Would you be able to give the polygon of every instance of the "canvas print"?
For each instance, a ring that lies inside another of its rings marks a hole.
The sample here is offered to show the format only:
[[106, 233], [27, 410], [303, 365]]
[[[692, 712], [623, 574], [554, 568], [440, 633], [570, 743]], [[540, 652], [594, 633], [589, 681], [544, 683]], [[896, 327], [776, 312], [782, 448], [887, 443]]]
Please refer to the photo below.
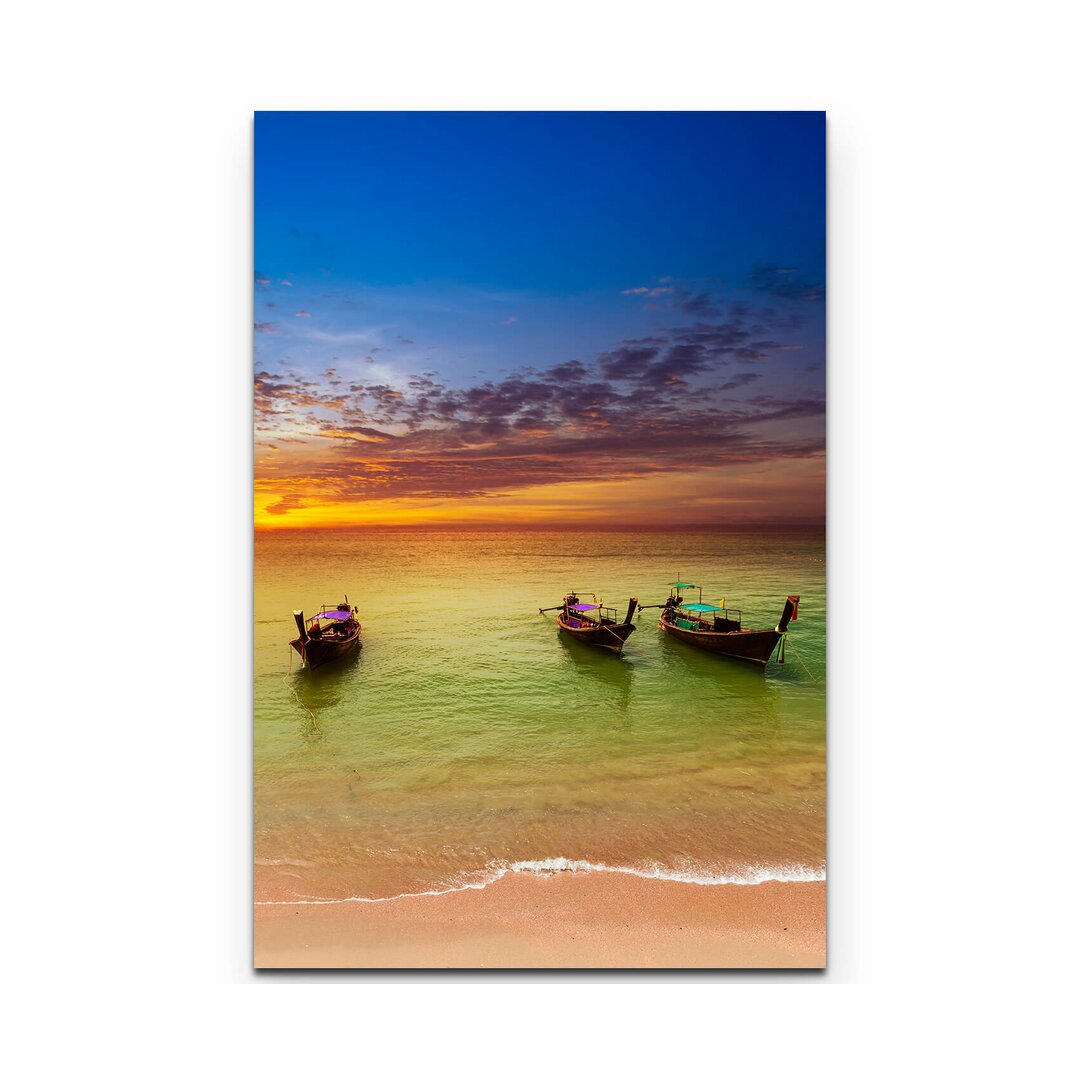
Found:
[[254, 964], [261, 968], [813, 968], [825, 965], [825, 119], [817, 112], [262, 112], [254, 120]]

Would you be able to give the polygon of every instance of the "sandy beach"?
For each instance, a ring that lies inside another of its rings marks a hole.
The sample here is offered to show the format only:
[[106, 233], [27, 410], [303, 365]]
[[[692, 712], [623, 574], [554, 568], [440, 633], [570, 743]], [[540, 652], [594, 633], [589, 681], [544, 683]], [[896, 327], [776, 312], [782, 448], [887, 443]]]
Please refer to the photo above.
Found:
[[255, 967], [259, 968], [819, 968], [825, 965], [825, 882], [705, 886], [603, 873], [549, 875], [513, 874], [484, 888], [375, 903], [352, 902], [321, 905], [255, 905]]

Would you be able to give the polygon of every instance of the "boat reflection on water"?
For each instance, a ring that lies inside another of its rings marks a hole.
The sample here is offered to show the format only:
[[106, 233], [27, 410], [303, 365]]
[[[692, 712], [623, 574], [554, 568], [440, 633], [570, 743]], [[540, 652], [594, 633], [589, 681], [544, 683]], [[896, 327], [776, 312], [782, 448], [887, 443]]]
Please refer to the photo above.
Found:
[[[688, 650], [682, 643], [662, 634], [658, 643], [667, 677], [674, 686], [709, 686], [712, 691], [705, 709], [714, 726], [739, 731], [742, 737], [752, 742], [768, 743], [781, 733], [781, 689], [777, 683], [785, 680], [772, 677], [763, 678], [760, 667], [745, 664], [743, 660]], [[698, 707], [703, 703], [697, 698]]]
[[567, 639], [560, 635], [558, 639], [566, 667], [580, 675], [582, 679], [581, 694], [619, 712], [625, 714], [630, 704], [635, 664], [620, 653], [592, 648], [575, 640]]
[[336, 662], [316, 669], [302, 668], [288, 677], [293, 695], [304, 715], [305, 723], [303, 734], [305, 738], [322, 738], [324, 733], [320, 727], [320, 717], [341, 703], [346, 696], [353, 697], [354, 680], [361, 661], [362, 654], [361, 650], [354, 650]]

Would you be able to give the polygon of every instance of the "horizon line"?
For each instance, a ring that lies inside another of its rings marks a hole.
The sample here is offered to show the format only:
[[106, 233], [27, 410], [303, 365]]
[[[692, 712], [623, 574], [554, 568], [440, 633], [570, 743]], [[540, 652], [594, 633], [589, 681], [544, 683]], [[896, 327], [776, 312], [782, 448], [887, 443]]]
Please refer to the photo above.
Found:
[[757, 531], [826, 531], [826, 520], [804, 520], [752, 522], [704, 522], [677, 526], [661, 523], [587, 523], [583, 522], [565, 523], [459, 522], [450, 521], [398, 523], [376, 522], [350, 522], [341, 524], [277, 525], [254, 524], [253, 531], [258, 534], [270, 534], [284, 532], [310, 532], [374, 530], [469, 531], [515, 531], [538, 532], [555, 531], [618, 532]]

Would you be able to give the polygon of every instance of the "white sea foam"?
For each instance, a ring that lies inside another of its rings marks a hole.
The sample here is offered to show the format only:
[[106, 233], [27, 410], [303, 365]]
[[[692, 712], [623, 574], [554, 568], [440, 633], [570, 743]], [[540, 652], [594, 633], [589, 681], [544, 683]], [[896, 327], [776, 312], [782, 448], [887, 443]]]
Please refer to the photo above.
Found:
[[483, 889], [512, 873], [527, 873], [544, 876], [567, 872], [574, 874], [601, 873], [622, 874], [640, 878], [670, 881], [703, 886], [728, 885], [755, 885], [771, 882], [816, 882], [825, 880], [825, 870], [800, 864], [747, 867], [736, 873], [714, 873], [698, 868], [676, 870], [655, 864], [649, 867], [616, 866], [560, 857], [491, 864], [486, 868], [435, 889], [384, 897], [302, 898], [291, 900], [255, 901], [259, 905], [323, 905], [349, 903], [382, 903], [402, 899], [444, 895], [457, 892]]
[[678, 870], [655, 864], [649, 867], [612, 866], [601, 863], [558, 857], [540, 860], [528, 860], [511, 864], [508, 869], [514, 872], [528, 872], [539, 874], [566, 872], [577, 873], [595, 872], [624, 874], [641, 878], [663, 880], [706, 886], [713, 885], [751, 885], [769, 882], [798, 882], [821, 881], [825, 879], [824, 867], [816, 869], [800, 864], [781, 866], [762, 866], [748, 867], [736, 873], [713, 873], [700, 868]]

